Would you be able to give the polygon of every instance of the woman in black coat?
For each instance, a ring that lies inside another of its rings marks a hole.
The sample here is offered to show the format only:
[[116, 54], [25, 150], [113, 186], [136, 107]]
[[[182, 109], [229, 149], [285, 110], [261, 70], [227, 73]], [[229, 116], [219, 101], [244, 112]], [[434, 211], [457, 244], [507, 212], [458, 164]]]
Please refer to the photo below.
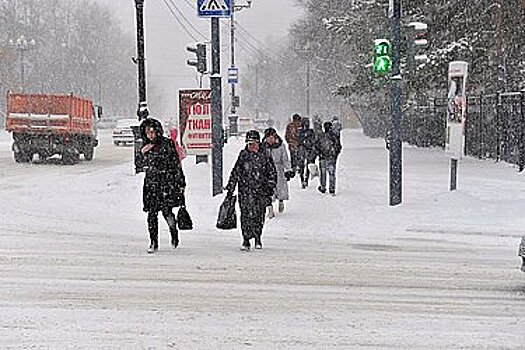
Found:
[[185, 178], [174, 142], [171, 139], [164, 137], [161, 123], [157, 120], [152, 118], [147, 118], [141, 123], [140, 130], [144, 145], [141, 150], [146, 173], [143, 188], [143, 210], [148, 213], [147, 221], [150, 238], [150, 245], [148, 249], [148, 253], [155, 253], [158, 249], [158, 212], [161, 211], [169, 227], [171, 235], [171, 243], [173, 248], [177, 247], [179, 243], [176, 218], [173, 212], [173, 208], [182, 205], [184, 200], [184, 190], [186, 186]]
[[246, 148], [241, 151], [230, 176], [226, 189], [231, 196], [238, 184], [238, 193], [241, 216], [241, 229], [243, 236], [243, 242], [240, 250], [247, 251], [250, 249], [250, 239], [255, 239], [255, 249], [262, 249], [261, 237], [265, 219], [265, 211], [267, 206], [271, 205], [277, 182], [277, 175], [275, 166], [272, 159], [263, 150], [260, 145], [260, 137], [259, 132], [255, 130], [247, 131], [246, 138]]

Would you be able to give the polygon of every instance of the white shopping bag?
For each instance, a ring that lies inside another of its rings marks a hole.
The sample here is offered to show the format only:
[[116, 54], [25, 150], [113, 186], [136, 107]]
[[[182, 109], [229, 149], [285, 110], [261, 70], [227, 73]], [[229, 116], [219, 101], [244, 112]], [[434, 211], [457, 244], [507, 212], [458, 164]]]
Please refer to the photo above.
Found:
[[319, 176], [319, 171], [318, 167], [315, 163], [311, 163], [307, 165], [310, 173], [310, 178], [313, 179], [315, 177]]

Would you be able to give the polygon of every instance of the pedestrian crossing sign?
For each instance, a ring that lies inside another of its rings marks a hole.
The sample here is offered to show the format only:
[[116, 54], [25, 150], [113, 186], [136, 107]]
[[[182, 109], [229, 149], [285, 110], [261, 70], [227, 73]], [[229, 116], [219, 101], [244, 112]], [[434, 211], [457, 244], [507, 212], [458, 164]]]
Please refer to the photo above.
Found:
[[198, 14], [199, 17], [230, 17], [232, 9], [232, 0], [197, 0]]

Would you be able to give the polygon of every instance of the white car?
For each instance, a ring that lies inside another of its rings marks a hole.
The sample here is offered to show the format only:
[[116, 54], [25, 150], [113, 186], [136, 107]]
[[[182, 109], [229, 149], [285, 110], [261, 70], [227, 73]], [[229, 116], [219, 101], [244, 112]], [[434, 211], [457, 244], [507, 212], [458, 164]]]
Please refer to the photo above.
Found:
[[117, 121], [117, 126], [113, 129], [112, 138], [113, 142], [115, 146], [130, 144], [131, 146], [134, 142], [134, 137], [133, 132], [131, 126], [135, 126], [139, 127], [140, 123], [137, 119], [122, 119]]
[[522, 262], [521, 271], [525, 272], [525, 236], [523, 236], [520, 243], [518, 251], [518, 257], [519, 255], [522, 259]]

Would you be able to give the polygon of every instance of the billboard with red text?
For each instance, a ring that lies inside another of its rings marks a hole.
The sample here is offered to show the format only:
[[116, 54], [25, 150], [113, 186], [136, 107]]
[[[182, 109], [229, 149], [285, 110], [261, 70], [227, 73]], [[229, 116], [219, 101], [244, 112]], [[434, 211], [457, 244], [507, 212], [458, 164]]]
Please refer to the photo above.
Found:
[[185, 148], [187, 155], [210, 155], [212, 146], [211, 100], [211, 89], [185, 89], [179, 91], [179, 112], [180, 138], [182, 147]]

